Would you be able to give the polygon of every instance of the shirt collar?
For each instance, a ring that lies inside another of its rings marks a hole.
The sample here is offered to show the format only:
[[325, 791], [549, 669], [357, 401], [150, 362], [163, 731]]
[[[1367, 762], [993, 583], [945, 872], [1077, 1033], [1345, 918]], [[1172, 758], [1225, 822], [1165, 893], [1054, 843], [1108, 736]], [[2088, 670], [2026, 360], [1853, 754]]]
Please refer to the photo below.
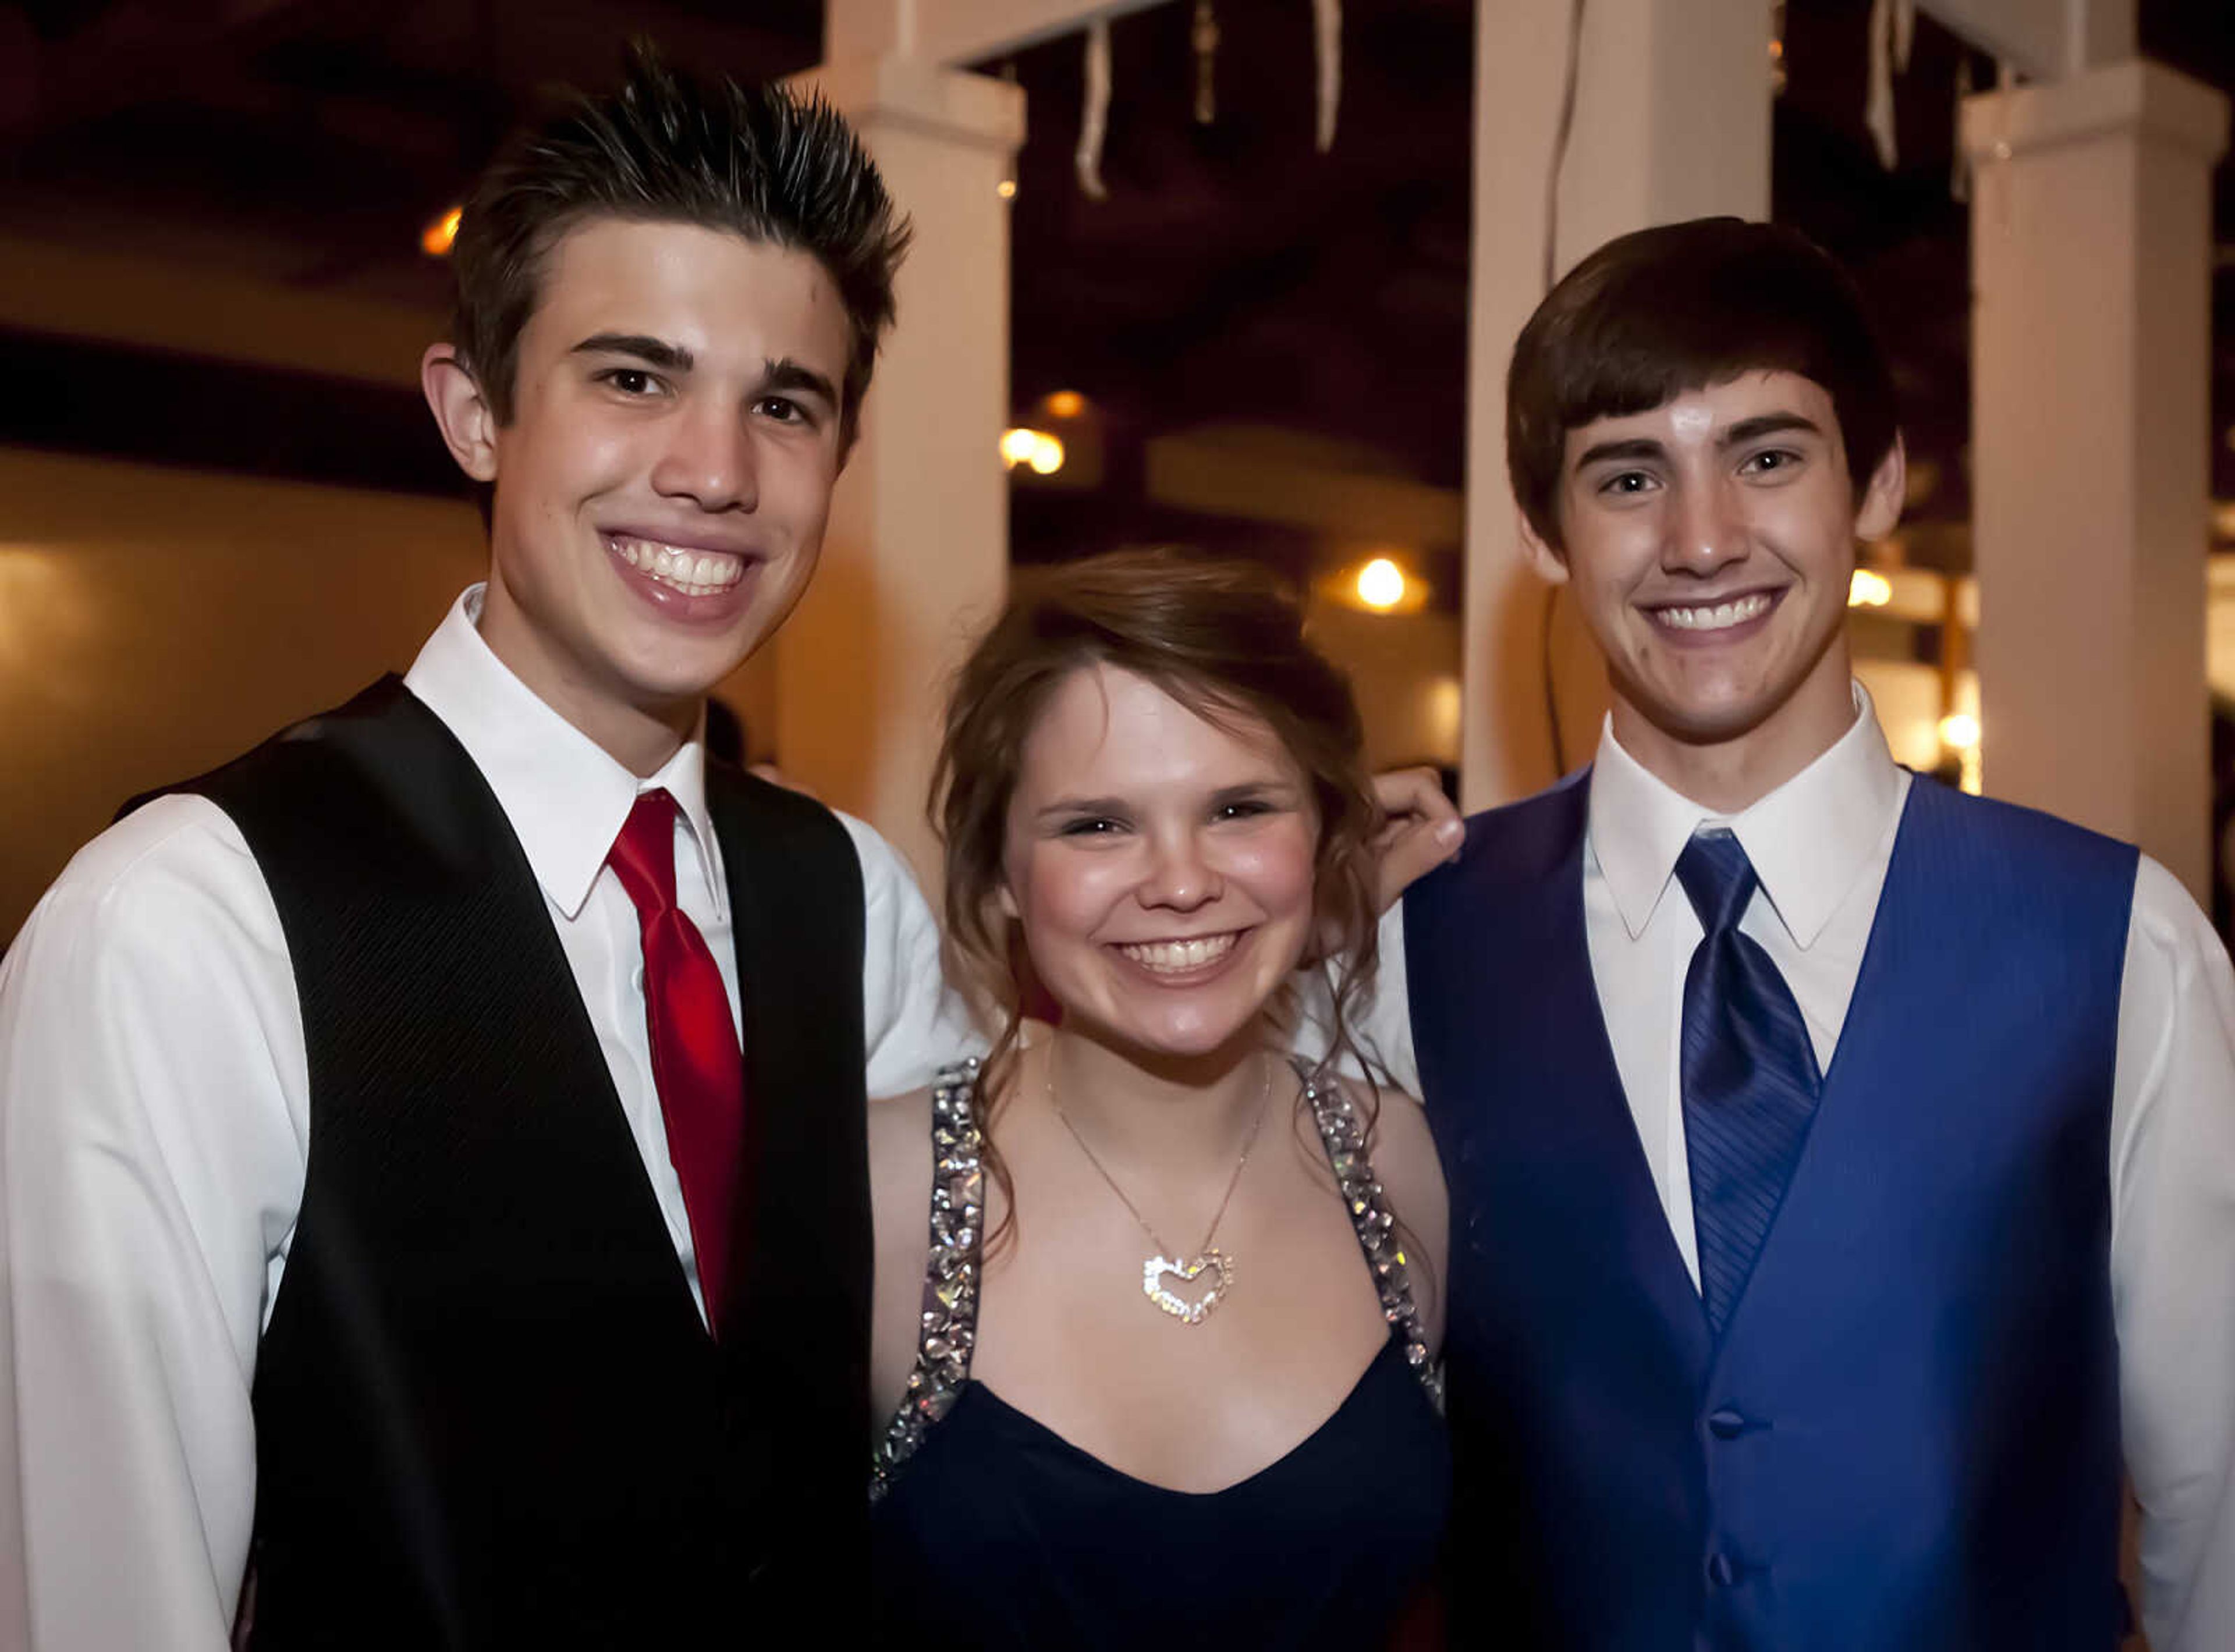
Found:
[[726, 888], [706, 804], [702, 725], [654, 775], [640, 780], [537, 696], [491, 652], [476, 628], [485, 587], [477, 583], [462, 594], [417, 656], [404, 684], [456, 737], [495, 794], [544, 893], [569, 921], [578, 916], [638, 794], [663, 787], [675, 797], [696, 852], [695, 865], [718, 917], [726, 917]]
[[1672, 880], [1676, 862], [1693, 835], [1703, 826], [1727, 826], [1739, 839], [1786, 930], [1802, 948], [1812, 945], [1866, 867], [1904, 794], [1902, 772], [1894, 763], [1865, 689], [1854, 683], [1855, 721], [1847, 731], [1805, 770], [1735, 816], [1720, 816], [1679, 794], [1644, 768], [1618, 743], [1608, 718], [1591, 776], [1589, 832], [1593, 852], [1629, 936], [1641, 936]]

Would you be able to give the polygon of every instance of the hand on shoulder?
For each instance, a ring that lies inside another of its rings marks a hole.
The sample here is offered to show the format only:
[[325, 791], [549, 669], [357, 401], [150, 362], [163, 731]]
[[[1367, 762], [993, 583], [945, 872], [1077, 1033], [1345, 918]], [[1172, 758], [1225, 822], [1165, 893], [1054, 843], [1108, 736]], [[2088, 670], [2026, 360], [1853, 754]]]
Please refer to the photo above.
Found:
[[1458, 810], [1444, 792], [1435, 770], [1415, 767], [1376, 776], [1372, 783], [1382, 821], [1373, 842], [1377, 909], [1386, 912], [1398, 901], [1412, 882], [1457, 856], [1465, 840], [1465, 823]]

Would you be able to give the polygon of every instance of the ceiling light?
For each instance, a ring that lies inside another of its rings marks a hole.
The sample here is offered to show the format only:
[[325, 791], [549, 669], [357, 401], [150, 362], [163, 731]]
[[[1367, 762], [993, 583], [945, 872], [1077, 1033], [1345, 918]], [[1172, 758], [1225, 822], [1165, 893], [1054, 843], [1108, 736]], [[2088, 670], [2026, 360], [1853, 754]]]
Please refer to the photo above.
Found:
[[1076, 419], [1085, 411], [1085, 397], [1076, 390], [1064, 390], [1051, 393], [1045, 399], [1045, 405], [1050, 415], [1058, 419]]
[[423, 230], [421, 243], [423, 251], [429, 256], [442, 257], [449, 254], [462, 219], [462, 206], [453, 206]]
[[1022, 464], [1040, 475], [1052, 475], [1062, 468], [1065, 456], [1062, 441], [1049, 433], [1026, 428], [1013, 428], [1004, 431], [999, 448], [1006, 465], [1013, 469]]
[[1883, 607], [1891, 600], [1892, 583], [1886, 576], [1872, 570], [1858, 567], [1852, 576], [1848, 602], [1851, 607]]
[[1938, 724], [1938, 734], [1943, 746], [1959, 752], [1976, 751], [1981, 744], [1981, 726], [1977, 718], [1967, 713], [1956, 712], [1942, 718]]
[[1372, 560], [1360, 569], [1357, 577], [1356, 588], [1360, 601], [1375, 612], [1388, 613], [1405, 600], [1407, 584], [1405, 574], [1393, 560], [1383, 557]]

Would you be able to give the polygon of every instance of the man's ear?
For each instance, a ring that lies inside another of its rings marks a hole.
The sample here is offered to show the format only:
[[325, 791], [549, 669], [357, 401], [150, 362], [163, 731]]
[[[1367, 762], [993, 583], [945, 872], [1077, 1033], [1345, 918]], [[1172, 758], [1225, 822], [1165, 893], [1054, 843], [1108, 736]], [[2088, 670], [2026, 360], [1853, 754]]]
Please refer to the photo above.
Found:
[[1543, 538], [1537, 532], [1527, 512], [1517, 508], [1518, 532], [1524, 554], [1537, 574], [1550, 584], [1561, 585], [1569, 581], [1570, 571], [1564, 554]]
[[445, 443], [460, 469], [474, 481], [493, 482], [497, 472], [496, 420], [474, 375], [449, 343], [430, 345], [423, 357], [421, 376], [423, 391]]
[[1906, 482], [1905, 447], [1897, 430], [1887, 452], [1872, 475], [1858, 503], [1853, 536], [1863, 541], [1878, 541], [1891, 533], [1897, 523], [1905, 498]]

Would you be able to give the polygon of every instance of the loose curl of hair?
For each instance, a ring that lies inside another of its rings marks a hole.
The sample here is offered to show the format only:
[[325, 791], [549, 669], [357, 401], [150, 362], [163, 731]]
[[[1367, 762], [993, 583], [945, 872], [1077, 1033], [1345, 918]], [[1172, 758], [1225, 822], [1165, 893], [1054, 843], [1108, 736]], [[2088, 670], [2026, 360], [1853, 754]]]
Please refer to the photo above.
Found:
[[[1347, 678], [1306, 640], [1301, 609], [1272, 574], [1250, 563], [1206, 560], [1164, 548], [1116, 552], [1019, 574], [1008, 605], [962, 665], [951, 696], [932, 788], [931, 819], [944, 844], [946, 931], [953, 970], [997, 1011], [1000, 1027], [982, 1072], [986, 1125], [983, 1159], [1007, 1207], [988, 1244], [1006, 1236], [1014, 1213], [1013, 1181], [991, 1141], [991, 1124], [1014, 1069], [1023, 1016], [1021, 984], [1013, 960], [1013, 923], [1000, 913], [1008, 816], [1029, 740], [1057, 691], [1075, 672], [1104, 665], [1143, 678], [1206, 720], [1233, 731], [1262, 724], [1305, 777], [1318, 817], [1313, 882], [1318, 945], [1307, 961], [1328, 974], [1333, 1016], [1328, 1050], [1314, 1078], [1321, 1082], [1343, 1055], [1367, 1067], [1349, 1032], [1378, 973], [1378, 915], [1370, 843], [1380, 820], [1363, 759], [1362, 726]], [[1378, 1093], [1369, 1076], [1366, 1124], [1372, 1129]]]

